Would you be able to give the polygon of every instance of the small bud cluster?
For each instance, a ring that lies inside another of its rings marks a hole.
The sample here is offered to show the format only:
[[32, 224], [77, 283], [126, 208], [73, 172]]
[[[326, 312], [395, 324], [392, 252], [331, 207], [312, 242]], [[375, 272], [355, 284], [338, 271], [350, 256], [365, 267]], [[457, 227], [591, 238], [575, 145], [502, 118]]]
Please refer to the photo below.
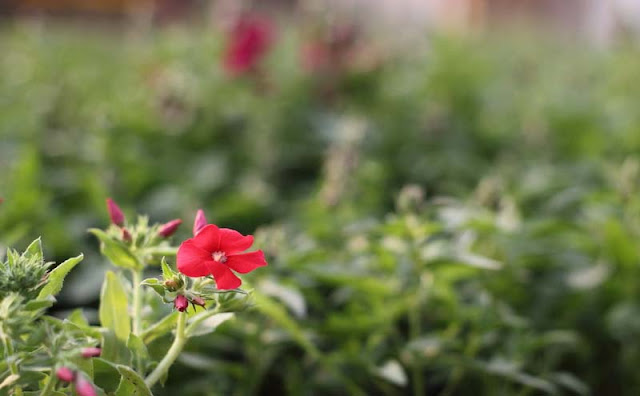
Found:
[[[134, 240], [130, 230], [126, 226], [126, 217], [121, 209], [111, 198], [107, 198], [106, 201], [108, 213], [112, 224], [120, 228], [120, 239], [126, 243], [130, 243]], [[182, 219], [174, 219], [160, 226], [156, 234], [162, 238], [168, 238], [175, 233], [178, 228], [182, 223]]]
[[191, 303], [194, 309], [196, 305], [203, 307], [205, 306], [206, 302], [202, 297], [198, 296], [193, 296], [189, 297], [189, 298], [182, 294], [179, 294], [174, 301], [174, 306], [178, 311], [183, 312], [187, 310], [189, 303]]

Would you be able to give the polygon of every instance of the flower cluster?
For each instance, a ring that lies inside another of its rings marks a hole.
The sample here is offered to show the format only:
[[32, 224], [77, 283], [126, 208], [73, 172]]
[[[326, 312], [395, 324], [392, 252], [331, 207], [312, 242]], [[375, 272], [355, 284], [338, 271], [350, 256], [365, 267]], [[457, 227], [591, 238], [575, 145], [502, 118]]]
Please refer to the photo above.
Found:
[[[123, 242], [130, 243], [133, 239], [131, 232], [126, 226], [126, 217], [120, 208], [111, 198], [107, 198], [106, 201], [108, 213], [112, 224], [120, 228], [120, 238]], [[182, 222], [182, 219], [174, 219], [160, 226], [156, 234], [162, 238], [167, 238], [174, 234]]]

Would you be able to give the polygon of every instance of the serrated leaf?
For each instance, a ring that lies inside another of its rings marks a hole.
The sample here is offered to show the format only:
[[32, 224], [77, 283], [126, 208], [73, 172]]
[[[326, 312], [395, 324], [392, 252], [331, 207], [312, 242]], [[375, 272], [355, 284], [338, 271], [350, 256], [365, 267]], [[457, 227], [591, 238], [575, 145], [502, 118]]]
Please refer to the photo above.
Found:
[[107, 271], [101, 293], [99, 312], [100, 323], [104, 327], [113, 330], [117, 338], [125, 343], [131, 331], [130, 316], [128, 312], [128, 308], [127, 295], [120, 279], [117, 274], [111, 271]]
[[229, 312], [221, 313], [217, 313], [214, 311], [206, 311], [191, 318], [187, 327], [186, 332], [187, 337], [192, 337], [204, 335], [211, 333], [216, 330], [217, 327], [228, 320], [233, 318], [234, 314]]
[[137, 373], [126, 366], [120, 365], [115, 366], [121, 375], [120, 383], [115, 393], [115, 396], [129, 396], [133, 395], [138, 396], [153, 396], [150, 390], [145, 383], [143, 378]]
[[100, 229], [90, 229], [89, 232], [96, 236], [101, 242], [101, 253], [109, 259], [116, 266], [129, 269], [140, 269], [142, 266], [137, 259], [122, 242], [116, 240]]
[[177, 321], [179, 312], [175, 311], [150, 327], [145, 330], [141, 335], [142, 340], [146, 344], [150, 343], [157, 338], [161, 337], [170, 332], [175, 328]]
[[39, 299], [49, 296], [56, 296], [62, 289], [64, 280], [67, 275], [77, 264], [83, 260], [83, 253], [78, 256], [66, 260], [49, 273], [47, 279], [47, 283], [40, 292], [38, 296]]

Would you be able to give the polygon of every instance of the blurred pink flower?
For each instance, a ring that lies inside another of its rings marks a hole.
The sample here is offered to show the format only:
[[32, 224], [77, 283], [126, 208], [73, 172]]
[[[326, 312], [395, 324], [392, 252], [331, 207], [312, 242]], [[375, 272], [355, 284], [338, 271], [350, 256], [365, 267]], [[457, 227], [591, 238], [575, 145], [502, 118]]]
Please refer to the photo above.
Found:
[[174, 219], [162, 225], [159, 230], [158, 233], [160, 236], [166, 238], [174, 234], [179, 226], [181, 225], [182, 221], [181, 219]]
[[63, 367], [58, 368], [57, 372], [56, 370], [56, 375], [58, 379], [64, 382], [71, 382], [74, 380], [75, 376], [75, 372], [68, 367], [63, 366]]

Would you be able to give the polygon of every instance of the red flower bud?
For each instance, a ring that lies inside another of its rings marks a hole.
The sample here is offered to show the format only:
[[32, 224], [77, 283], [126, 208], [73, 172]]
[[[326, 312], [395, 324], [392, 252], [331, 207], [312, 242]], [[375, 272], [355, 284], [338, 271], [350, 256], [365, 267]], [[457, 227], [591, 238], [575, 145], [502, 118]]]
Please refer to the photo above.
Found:
[[97, 357], [101, 355], [101, 348], [95, 347], [86, 347], [88, 348], [83, 348], [81, 353], [82, 357], [87, 358], [93, 357]]
[[81, 375], [76, 378], [75, 383], [75, 389], [78, 396], [97, 396], [97, 393], [92, 383], [87, 380], [84, 376]]
[[203, 210], [199, 209], [197, 212], [194, 223], [193, 230], [193, 234], [194, 236], [203, 228], [207, 225], [207, 221]]
[[178, 227], [181, 225], [182, 221], [181, 219], [174, 219], [162, 225], [159, 230], [158, 233], [160, 236], [166, 238], [174, 234]]
[[121, 239], [125, 242], [131, 242], [132, 240], [132, 236], [129, 231], [125, 228], [122, 228], [121, 231]]
[[59, 368], [56, 372], [56, 375], [58, 379], [64, 382], [71, 382], [74, 380], [75, 376], [75, 372], [69, 368], [64, 366]]
[[123, 213], [119, 207], [111, 198], [107, 198], [106, 202], [111, 222], [116, 225], [121, 226], [125, 223], [125, 217]]
[[183, 295], [178, 295], [174, 301], [174, 306], [178, 311], [183, 312], [188, 308], [188, 302], [187, 298]]
[[191, 301], [193, 304], [198, 305], [202, 307], [206, 306], [205, 305], [205, 301], [202, 297], [196, 296]]

